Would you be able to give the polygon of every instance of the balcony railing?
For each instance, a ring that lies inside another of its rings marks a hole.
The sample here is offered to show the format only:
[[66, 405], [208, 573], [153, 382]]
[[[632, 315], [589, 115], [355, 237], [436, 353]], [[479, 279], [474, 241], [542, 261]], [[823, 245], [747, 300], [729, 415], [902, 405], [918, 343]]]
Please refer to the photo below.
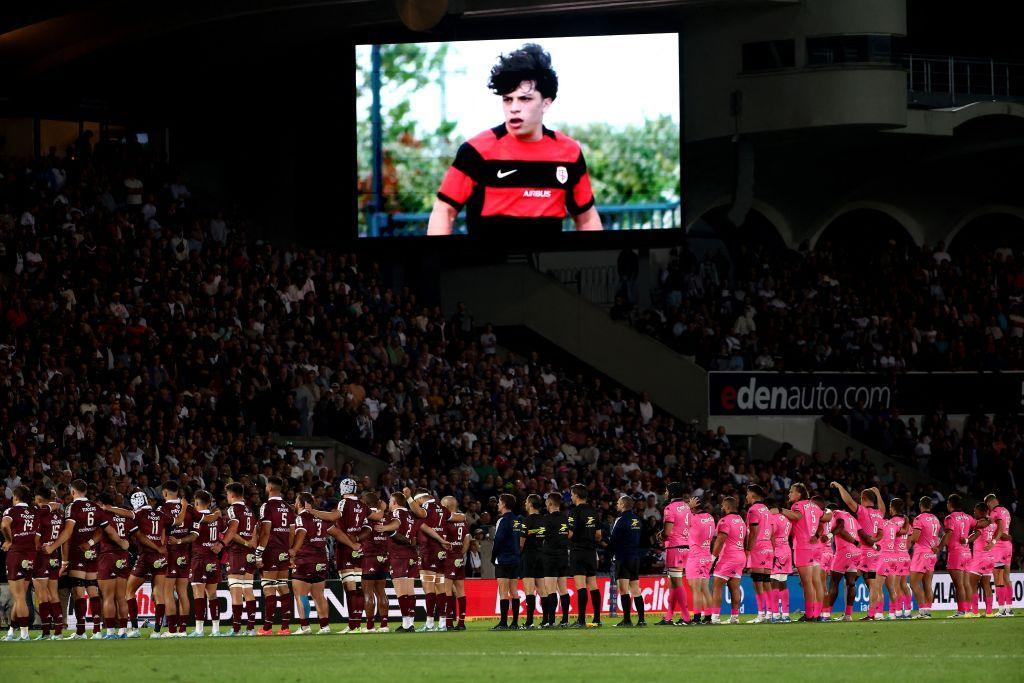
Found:
[[1024, 101], [1024, 63], [947, 56], [904, 54], [900, 59], [906, 70], [910, 106], [931, 107], [957, 106], [973, 102], [997, 100], [1006, 101]]

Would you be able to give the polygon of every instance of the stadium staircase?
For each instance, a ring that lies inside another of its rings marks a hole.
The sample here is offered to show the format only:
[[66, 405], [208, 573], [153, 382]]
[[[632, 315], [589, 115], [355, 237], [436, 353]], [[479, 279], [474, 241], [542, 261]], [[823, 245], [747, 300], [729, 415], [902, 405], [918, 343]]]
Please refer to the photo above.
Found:
[[556, 280], [524, 264], [502, 264], [498, 265], [443, 271], [441, 281], [442, 299], [446, 313], [451, 314], [459, 301], [464, 302], [477, 324], [491, 324], [497, 327], [522, 325], [632, 391], [648, 391], [653, 402], [679, 419], [707, 421], [707, 374], [701, 367], [652, 338], [639, 333], [626, 323], [612, 320], [605, 309], [588, 301]]

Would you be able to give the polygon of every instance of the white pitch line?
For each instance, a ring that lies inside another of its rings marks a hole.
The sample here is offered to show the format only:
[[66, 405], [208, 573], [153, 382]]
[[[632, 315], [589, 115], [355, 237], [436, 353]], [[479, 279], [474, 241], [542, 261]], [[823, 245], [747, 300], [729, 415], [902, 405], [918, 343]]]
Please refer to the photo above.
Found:
[[[941, 655], [908, 653], [895, 654], [887, 653], [751, 653], [747, 654], [684, 652], [675, 653], [601, 652], [588, 653], [575, 651], [571, 652], [533, 651], [516, 650], [498, 652], [504, 656], [574, 658], [634, 658], [691, 659], [698, 658], [716, 660], [741, 659], [788, 659], [797, 658], [823, 660], [870, 660], [877, 659], [924, 660], [940, 663], [944, 660], [954, 659], [971, 660], [1024, 660], [1024, 654], [949, 653]], [[404, 649], [380, 653], [392, 657], [432, 657], [437, 655], [437, 651], [411, 651]], [[19, 652], [6, 650], [4, 657], [14, 659], [23, 658], [38, 658], [38, 652]], [[488, 653], [478, 650], [473, 651], [444, 652], [444, 656], [469, 657], [481, 656]], [[229, 653], [203, 653], [202, 658], [235, 658], [245, 653], [233, 652]], [[109, 658], [110, 654], [93, 653], [73, 656], [80, 659]], [[172, 653], [147, 653], [133, 653], [133, 657], [162, 657]], [[349, 651], [337, 650], [336, 654], [351, 655]]]

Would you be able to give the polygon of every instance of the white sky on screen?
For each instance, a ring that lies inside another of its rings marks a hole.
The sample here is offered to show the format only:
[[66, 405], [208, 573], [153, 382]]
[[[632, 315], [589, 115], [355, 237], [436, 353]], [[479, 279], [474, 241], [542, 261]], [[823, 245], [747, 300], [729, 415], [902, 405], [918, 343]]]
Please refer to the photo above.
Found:
[[[528, 42], [536, 42], [551, 54], [553, 66], [559, 77], [559, 94], [545, 116], [545, 125], [557, 129], [565, 120], [577, 124], [605, 122], [617, 127], [640, 123], [645, 119], [668, 114], [674, 122], [679, 122], [678, 34], [656, 34], [546, 38], [526, 38], [454, 42], [446, 60], [447, 78], [447, 118], [456, 122], [455, 139], [464, 139], [503, 122], [500, 98], [486, 89], [489, 73], [499, 54], [509, 52]], [[419, 131], [434, 130], [439, 123], [441, 108], [440, 86], [431, 83], [411, 97], [412, 113]], [[382, 93], [385, 109], [407, 97], [407, 88], [385, 82]], [[368, 118], [371, 101], [369, 89], [358, 82], [357, 116], [361, 119]], [[370, 62], [370, 45], [356, 47], [356, 60], [368, 69]], [[432, 50], [438, 45], [427, 43]]]

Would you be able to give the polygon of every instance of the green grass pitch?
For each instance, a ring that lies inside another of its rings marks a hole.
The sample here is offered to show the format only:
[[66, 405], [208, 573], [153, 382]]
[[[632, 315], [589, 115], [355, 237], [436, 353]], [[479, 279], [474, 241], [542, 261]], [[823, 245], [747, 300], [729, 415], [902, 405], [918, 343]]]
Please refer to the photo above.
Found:
[[6, 683], [144, 681], [273, 681], [277, 683], [296, 681], [410, 680], [485, 681], [675, 681], [691, 675], [714, 681], [826, 681], [905, 680], [910, 681], [969, 680], [1024, 681], [1024, 618], [948, 620], [939, 612], [932, 621], [870, 622], [819, 624], [750, 625], [616, 629], [609, 618], [602, 629], [516, 632], [490, 632], [493, 621], [472, 621], [467, 632], [246, 638], [149, 640], [147, 632], [142, 640], [0, 643], [0, 679]]

